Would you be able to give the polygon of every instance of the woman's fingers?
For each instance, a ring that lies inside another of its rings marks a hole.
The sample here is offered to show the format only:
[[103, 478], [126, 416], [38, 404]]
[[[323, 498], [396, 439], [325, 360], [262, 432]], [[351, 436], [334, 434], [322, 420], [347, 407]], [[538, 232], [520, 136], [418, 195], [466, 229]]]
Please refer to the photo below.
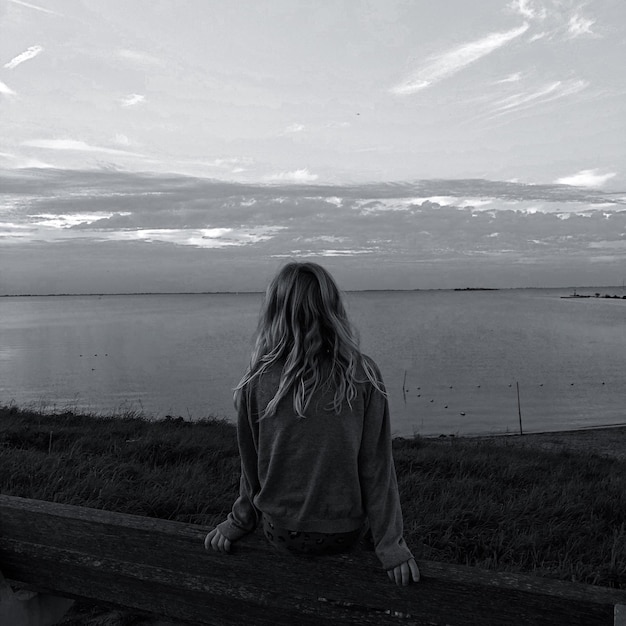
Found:
[[204, 544], [205, 549], [208, 550], [211, 548], [212, 541], [217, 532], [218, 532], [216, 527], [215, 529], [214, 529], [208, 533], [205, 539]]
[[401, 583], [404, 586], [408, 585], [410, 581], [410, 572], [409, 568], [408, 563], [404, 562], [400, 567]]
[[225, 552], [229, 552], [231, 547], [231, 541], [221, 534], [217, 528], [215, 528], [207, 534], [204, 544], [206, 550], [212, 549], [216, 551]]
[[409, 559], [409, 560], [387, 571], [388, 576], [392, 582], [400, 586], [407, 586], [411, 581], [418, 582], [420, 579], [420, 574], [419, 569], [414, 559]]

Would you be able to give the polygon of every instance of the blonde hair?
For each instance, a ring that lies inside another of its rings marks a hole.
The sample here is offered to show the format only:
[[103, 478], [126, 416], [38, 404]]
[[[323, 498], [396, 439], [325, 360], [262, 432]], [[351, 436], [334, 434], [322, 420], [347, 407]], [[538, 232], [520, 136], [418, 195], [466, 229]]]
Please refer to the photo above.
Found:
[[264, 372], [279, 361], [284, 361], [277, 391], [262, 413], [261, 418], [273, 415], [280, 401], [292, 392], [294, 413], [299, 417], [304, 417], [313, 395], [323, 385], [329, 384], [335, 389], [332, 408], [338, 415], [345, 400], [350, 407], [357, 393], [356, 382], [366, 382], [357, 380], [357, 369], [360, 364], [367, 377], [378, 390], [384, 392], [372, 366], [361, 354], [356, 334], [348, 319], [338, 287], [330, 274], [320, 265], [309, 262], [290, 262], [282, 268], [268, 286], [257, 328], [254, 347], [248, 369], [235, 389], [235, 405], [239, 406], [244, 387], [261, 376]]

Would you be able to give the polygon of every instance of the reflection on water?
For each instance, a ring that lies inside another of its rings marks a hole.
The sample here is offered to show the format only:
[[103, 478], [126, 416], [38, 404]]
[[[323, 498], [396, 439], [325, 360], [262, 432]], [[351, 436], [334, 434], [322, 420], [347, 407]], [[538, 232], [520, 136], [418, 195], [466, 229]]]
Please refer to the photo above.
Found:
[[[379, 362], [389, 392], [394, 433], [405, 435], [519, 431], [516, 383], [520, 384], [520, 402], [524, 431], [565, 429], [626, 421], [626, 386], [624, 376], [626, 301], [598, 299], [560, 300], [567, 290], [505, 290], [490, 292], [364, 292], [347, 294], [348, 311], [360, 332], [362, 348]], [[136, 410], [159, 417], [167, 414], [200, 417], [212, 414], [234, 418], [232, 390], [246, 366], [261, 299], [259, 294], [216, 294], [208, 295], [172, 295], [0, 298], [0, 401], [84, 408], [97, 412]]]

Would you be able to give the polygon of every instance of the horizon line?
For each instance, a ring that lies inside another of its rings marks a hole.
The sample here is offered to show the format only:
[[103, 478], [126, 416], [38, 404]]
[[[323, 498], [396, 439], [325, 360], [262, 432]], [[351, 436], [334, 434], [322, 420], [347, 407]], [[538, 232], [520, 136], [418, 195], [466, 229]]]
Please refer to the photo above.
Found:
[[[165, 295], [228, 295], [251, 294], [263, 294], [266, 290], [243, 290], [223, 291], [189, 291], [179, 292], [159, 291], [137, 292], [126, 292], [50, 293], [41, 294], [35, 293], [5, 294], [0, 294], [0, 298], [23, 297], [81, 297], [124, 296]], [[489, 291], [512, 290], [541, 289], [618, 289], [624, 289], [624, 285], [589, 285], [585, 286], [560, 285], [554, 286], [496, 287], [443, 287], [421, 288], [392, 289], [378, 288], [340, 290], [345, 293], [388, 292], [444, 291]]]

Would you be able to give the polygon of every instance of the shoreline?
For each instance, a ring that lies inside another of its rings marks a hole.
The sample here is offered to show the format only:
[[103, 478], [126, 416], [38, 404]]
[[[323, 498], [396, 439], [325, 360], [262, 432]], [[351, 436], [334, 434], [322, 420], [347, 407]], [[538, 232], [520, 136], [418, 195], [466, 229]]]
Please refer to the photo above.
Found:
[[626, 423], [615, 425], [557, 431], [535, 432], [526, 434], [512, 433], [491, 435], [461, 436], [456, 437], [444, 436], [423, 437], [430, 442], [440, 442], [448, 445], [454, 441], [458, 441], [470, 444], [473, 442], [480, 443], [486, 442], [502, 446], [510, 446], [559, 452], [566, 451], [577, 453], [592, 453], [620, 460], [626, 460]]

